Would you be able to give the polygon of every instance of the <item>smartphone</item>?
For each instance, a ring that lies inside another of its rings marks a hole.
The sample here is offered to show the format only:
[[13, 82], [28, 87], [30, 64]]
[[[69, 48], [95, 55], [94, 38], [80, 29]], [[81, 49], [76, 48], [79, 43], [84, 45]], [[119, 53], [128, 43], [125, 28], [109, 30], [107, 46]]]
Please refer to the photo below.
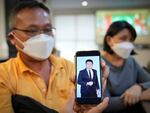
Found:
[[102, 98], [102, 78], [101, 61], [101, 56], [99, 51], [77, 51], [75, 57], [76, 79], [76, 88], [75, 99], [77, 103], [82, 104], [97, 104], [101, 102]]

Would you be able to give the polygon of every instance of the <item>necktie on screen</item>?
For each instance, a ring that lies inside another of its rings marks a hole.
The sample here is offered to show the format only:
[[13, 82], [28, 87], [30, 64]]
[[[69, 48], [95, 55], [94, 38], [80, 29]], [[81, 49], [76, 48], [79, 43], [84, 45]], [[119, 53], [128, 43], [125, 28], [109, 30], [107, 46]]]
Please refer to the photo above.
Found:
[[89, 75], [90, 79], [92, 79], [91, 72], [89, 69]]

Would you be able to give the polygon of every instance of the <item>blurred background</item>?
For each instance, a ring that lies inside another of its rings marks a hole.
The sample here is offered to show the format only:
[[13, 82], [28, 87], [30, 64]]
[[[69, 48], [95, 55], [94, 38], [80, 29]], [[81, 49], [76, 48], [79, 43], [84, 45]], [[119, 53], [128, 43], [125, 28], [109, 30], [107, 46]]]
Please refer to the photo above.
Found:
[[[135, 42], [137, 55], [133, 55], [142, 67], [148, 67], [150, 60], [150, 0], [37, 0], [42, 2], [49, 7], [51, 11], [52, 17], [53, 26], [56, 27], [55, 38], [55, 47], [54, 51], [56, 55], [66, 58], [74, 62], [74, 56], [76, 51], [81, 50], [102, 50], [103, 42], [103, 38], [106, 31], [111, 22], [118, 20], [126, 20], [135, 27], [138, 37]], [[10, 44], [6, 37], [9, 30], [9, 26], [8, 17], [10, 12], [12, 8], [19, 0], [0, 0], [0, 57], [0, 62], [5, 61], [10, 58], [16, 56], [16, 51], [14, 47]]]

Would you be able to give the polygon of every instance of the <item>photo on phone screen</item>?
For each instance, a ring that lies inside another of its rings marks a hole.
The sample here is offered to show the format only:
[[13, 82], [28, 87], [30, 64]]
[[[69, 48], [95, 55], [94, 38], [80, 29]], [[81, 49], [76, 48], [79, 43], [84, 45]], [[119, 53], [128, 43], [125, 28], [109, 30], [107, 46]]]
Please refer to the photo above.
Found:
[[98, 54], [94, 54], [91, 50], [90, 52], [85, 52], [85, 55], [83, 51], [80, 55], [80, 53], [76, 55], [76, 98], [78, 103], [82, 103], [87, 104], [85, 103], [92, 104], [100, 103], [102, 95], [101, 78], [101, 72], [100, 59], [100, 55], [99, 51]]

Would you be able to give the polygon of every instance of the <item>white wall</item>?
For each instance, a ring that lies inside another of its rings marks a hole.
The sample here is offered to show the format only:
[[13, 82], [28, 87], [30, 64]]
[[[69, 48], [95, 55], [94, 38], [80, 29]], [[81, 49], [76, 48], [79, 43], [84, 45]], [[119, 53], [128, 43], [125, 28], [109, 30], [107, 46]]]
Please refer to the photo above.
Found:
[[95, 38], [95, 18], [94, 14], [66, 14], [62, 15], [55, 15], [54, 18], [54, 26], [56, 27], [55, 44], [56, 47], [59, 51], [60, 49], [60, 56], [63, 57], [64, 57], [72, 61], [74, 61], [74, 56], [76, 51], [80, 50], [87, 50], [98, 49], [98, 45], [96, 45]]
[[4, 0], [0, 0], [0, 16], [1, 14], [0, 19], [0, 60], [3, 60], [8, 58], [8, 46], [6, 42], [5, 27], [5, 13], [4, 8], [5, 4], [4, 6]]
[[134, 56], [138, 63], [142, 66], [147, 66], [148, 62], [150, 62], [150, 49], [139, 49], [141, 50], [136, 50], [136, 51], [138, 54]]

